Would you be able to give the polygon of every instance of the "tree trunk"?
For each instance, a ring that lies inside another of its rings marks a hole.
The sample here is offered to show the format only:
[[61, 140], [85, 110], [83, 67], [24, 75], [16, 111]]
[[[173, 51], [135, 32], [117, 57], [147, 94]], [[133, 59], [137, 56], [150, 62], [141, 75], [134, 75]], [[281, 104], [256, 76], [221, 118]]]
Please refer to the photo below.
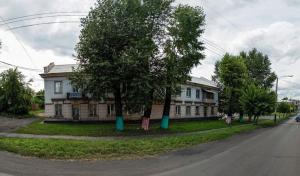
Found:
[[254, 122], [257, 126], [258, 122], [258, 118], [260, 118], [258, 116], [254, 116]]
[[231, 91], [229, 100], [229, 104], [228, 111], [227, 115], [232, 118], [233, 114], [232, 105], [233, 104], [232, 99], [232, 93], [233, 95], [232, 90]]
[[248, 122], [251, 122], [252, 120], [252, 116], [250, 116], [252, 115], [248, 116]]
[[238, 114], [240, 115], [239, 118], [239, 122], [242, 123], [244, 122], [244, 114], [245, 113], [241, 112]]
[[114, 86], [114, 93], [115, 105], [116, 121], [116, 130], [119, 131], [123, 131], [124, 129], [124, 122], [123, 113], [122, 98], [120, 84], [118, 84]]
[[146, 97], [148, 98], [148, 103], [146, 103], [146, 105], [143, 117], [142, 118], [142, 128], [146, 131], [150, 130], [149, 129], [149, 124], [152, 111], [152, 107], [154, 94], [154, 89], [153, 89], [148, 93], [150, 94]]
[[164, 105], [163, 114], [161, 124], [161, 128], [164, 129], [168, 129], [169, 127], [169, 120], [170, 116], [169, 118], [170, 111], [172, 94], [171, 87], [167, 87], [166, 90], [165, 100]]

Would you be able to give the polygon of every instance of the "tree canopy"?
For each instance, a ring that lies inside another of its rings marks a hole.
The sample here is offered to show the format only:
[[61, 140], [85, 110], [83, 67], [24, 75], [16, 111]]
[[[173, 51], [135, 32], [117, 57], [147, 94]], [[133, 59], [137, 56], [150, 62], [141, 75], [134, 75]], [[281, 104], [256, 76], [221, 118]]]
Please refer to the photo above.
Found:
[[240, 99], [241, 107], [243, 108], [244, 112], [248, 114], [249, 117], [255, 116], [255, 120], [256, 124], [259, 117], [259, 116], [273, 112], [276, 102], [276, 96], [274, 91], [256, 86], [254, 84], [250, 84], [243, 90], [242, 91]]
[[2, 112], [14, 114], [27, 114], [30, 108], [33, 91], [29, 86], [24, 80], [24, 75], [23, 75], [16, 69], [10, 69], [5, 71], [0, 74], [0, 112]]
[[261, 52], [254, 48], [255, 49], [253, 49], [247, 53], [245, 52], [241, 52], [240, 55], [244, 60], [248, 71], [250, 82], [253, 83], [258, 86], [266, 88], [272, 88], [273, 84], [277, 77], [275, 73], [271, 71], [271, 63], [269, 57]]

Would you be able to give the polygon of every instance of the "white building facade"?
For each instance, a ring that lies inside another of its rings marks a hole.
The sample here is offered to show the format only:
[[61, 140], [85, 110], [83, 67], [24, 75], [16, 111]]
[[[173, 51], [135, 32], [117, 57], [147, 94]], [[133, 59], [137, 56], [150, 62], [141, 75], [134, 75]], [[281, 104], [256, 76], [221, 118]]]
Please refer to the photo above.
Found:
[[[45, 93], [45, 115], [50, 118], [55, 119], [61, 119], [79, 121], [104, 121], [115, 120], [114, 111], [114, 103], [113, 99], [105, 101], [94, 101], [84, 96], [73, 87], [68, 79], [68, 76], [76, 65], [56, 65], [53, 63], [44, 68], [44, 73], [40, 75], [44, 79]], [[170, 116], [171, 119], [189, 118], [203, 118], [216, 117], [218, 112], [218, 89], [215, 83], [204, 78], [198, 78], [192, 77], [192, 80], [181, 86], [181, 93], [172, 97]], [[163, 110], [163, 104], [153, 104], [151, 119], [161, 119]], [[124, 111], [125, 120], [136, 120], [141, 118], [142, 114], [130, 114]]]

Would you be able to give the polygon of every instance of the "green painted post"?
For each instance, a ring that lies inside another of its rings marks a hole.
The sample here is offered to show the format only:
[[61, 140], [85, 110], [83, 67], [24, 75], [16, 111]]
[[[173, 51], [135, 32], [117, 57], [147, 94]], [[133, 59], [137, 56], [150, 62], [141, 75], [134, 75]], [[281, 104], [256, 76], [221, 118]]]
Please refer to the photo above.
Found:
[[242, 114], [239, 118], [239, 122], [242, 123], [244, 122], [244, 116]]
[[124, 129], [124, 121], [123, 116], [116, 116], [116, 127], [117, 131], [123, 131]]
[[161, 124], [161, 128], [164, 129], [168, 129], [169, 125], [169, 116], [165, 116], [165, 114], [162, 118]]

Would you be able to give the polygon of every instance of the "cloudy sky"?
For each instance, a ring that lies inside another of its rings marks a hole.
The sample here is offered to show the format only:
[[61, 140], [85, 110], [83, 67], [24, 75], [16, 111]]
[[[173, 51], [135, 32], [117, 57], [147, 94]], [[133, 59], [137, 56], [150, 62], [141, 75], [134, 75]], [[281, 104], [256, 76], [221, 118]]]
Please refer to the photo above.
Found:
[[[300, 18], [299, 14], [300, 4], [300, 0], [189, 0], [177, 0], [176, 3], [188, 4], [194, 6], [202, 6], [207, 16], [206, 27], [206, 31], [202, 40], [207, 43], [206, 58], [199, 67], [193, 69], [192, 75], [197, 76], [202, 76], [210, 79], [214, 69], [214, 63], [226, 52], [236, 54], [243, 50], [248, 50], [255, 47], [269, 56], [272, 62], [272, 68], [279, 76], [288, 75], [294, 75], [294, 78], [282, 78], [279, 82], [279, 93], [280, 97], [286, 96], [300, 99], [300, 49], [296, 48], [300, 46]], [[90, 8], [96, 2], [94, 0], [0, 0], [0, 30], [0, 39], [2, 42], [2, 47], [0, 55], [0, 61], [8, 62], [15, 65], [36, 69], [36, 71], [23, 71], [27, 79], [34, 78], [33, 88], [37, 90], [43, 88], [43, 81], [38, 75], [43, 67], [52, 62], [59, 64], [75, 63], [72, 53], [74, 55], [74, 47], [78, 40], [80, 28], [78, 23], [80, 18], [88, 12]], [[77, 12], [71, 14], [63, 13], [58, 16], [54, 17], [50, 14], [42, 16], [52, 16], [47, 18], [31, 19], [35, 16], [28, 17], [26, 21], [19, 18], [7, 22], [8, 19], [34, 14], [47, 13], [53, 12]], [[52, 22], [63, 22], [65, 21], [73, 23], [65, 23], [51, 24], [19, 28], [20, 26]], [[0, 63], [0, 72], [8, 67]]]

